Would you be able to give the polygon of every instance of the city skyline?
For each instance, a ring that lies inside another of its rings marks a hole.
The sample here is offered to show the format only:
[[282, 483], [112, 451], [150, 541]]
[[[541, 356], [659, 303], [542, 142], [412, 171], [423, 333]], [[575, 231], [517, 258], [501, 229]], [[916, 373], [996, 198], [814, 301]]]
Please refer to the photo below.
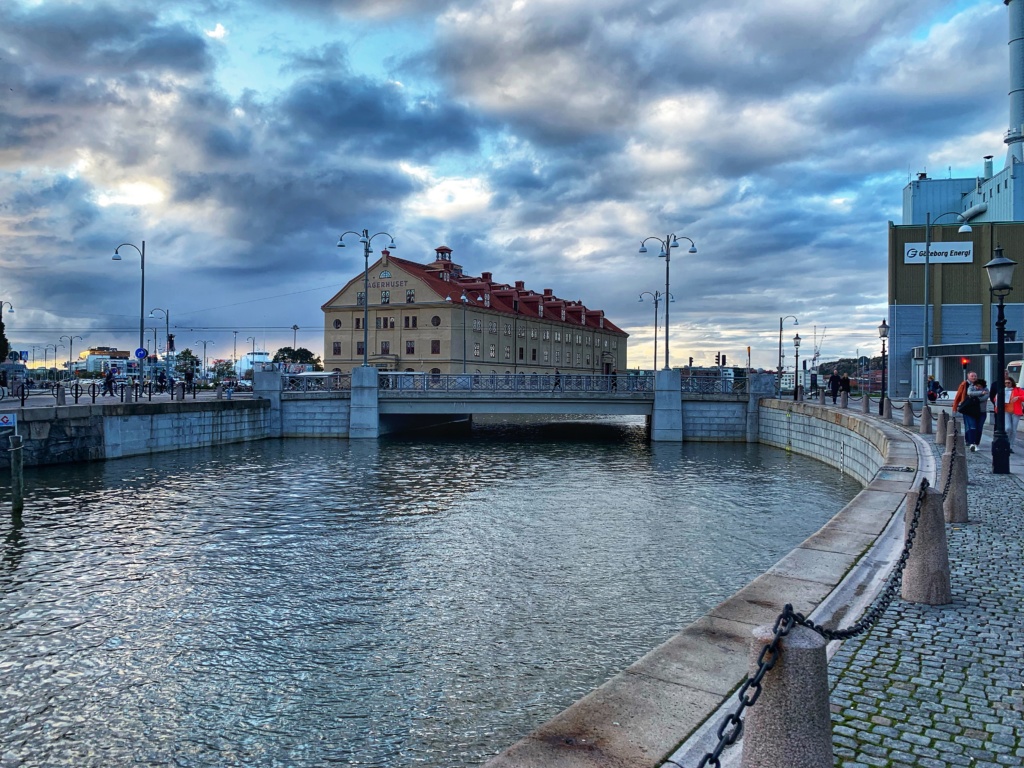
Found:
[[233, 329], [258, 338], [269, 352], [296, 342], [323, 356], [322, 303], [363, 268], [359, 248], [335, 249], [338, 234], [351, 228], [390, 232], [401, 258], [424, 262], [444, 243], [470, 275], [490, 271], [497, 279], [582, 300], [631, 334], [629, 367], [650, 367], [654, 344], [653, 306], [639, 294], [665, 288], [665, 266], [654, 247], [637, 254], [641, 239], [673, 233], [694, 239], [698, 253], [672, 253], [672, 365], [710, 365], [719, 351], [740, 365], [750, 345], [755, 368], [777, 365], [779, 317], [787, 316], [783, 350], [791, 364], [794, 332], [805, 338], [800, 358], [810, 357], [815, 329], [822, 335], [821, 360], [879, 354], [877, 327], [886, 313], [886, 223], [900, 220], [902, 188], [914, 174], [979, 176], [984, 154], [1001, 160], [1006, 119], [1006, 8], [999, 0], [890, 4], [874, 0], [838, 9], [803, 0], [767, 6], [747, 0], [639, 7], [625, 0], [590, 2], [351, 2], [304, 0], [283, 9], [270, 2], [172, 2], [155, 9], [140, 0], [99, 3], [13, 0], [0, 13], [0, 296], [17, 310], [4, 316], [8, 339], [20, 350], [80, 333], [84, 345], [138, 346], [139, 257], [132, 251], [111, 262], [116, 245], [146, 241], [146, 307], [169, 307], [179, 349], [192, 345], [192, 332], [215, 341], [210, 353], [230, 357]]

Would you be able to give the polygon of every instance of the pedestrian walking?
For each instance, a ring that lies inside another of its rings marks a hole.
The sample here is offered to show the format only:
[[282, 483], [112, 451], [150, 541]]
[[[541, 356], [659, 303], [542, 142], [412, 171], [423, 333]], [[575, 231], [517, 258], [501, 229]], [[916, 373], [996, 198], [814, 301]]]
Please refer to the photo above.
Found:
[[114, 387], [114, 372], [112, 368], [108, 369], [104, 378], [104, 383], [102, 393], [103, 397], [108, 395], [114, 396], [113, 385]]
[[617, 392], [617, 369], [612, 368], [611, 375], [610, 387], [612, 392]]
[[834, 404], [836, 404], [837, 399], [840, 388], [841, 380], [837, 369], [834, 369], [828, 381], [828, 388]]
[[557, 367], [554, 372], [554, 378], [553, 382], [552, 393], [556, 389], [562, 392], [561, 380], [560, 373]]
[[1007, 375], [1004, 380], [1004, 388], [1005, 407], [1004, 409], [1006, 430], [1009, 444], [1012, 454], [1015, 445], [1019, 423], [1024, 412], [1024, 388], [1018, 387], [1016, 382], [1011, 376]]
[[186, 370], [184, 375], [186, 387], [186, 392], [194, 392], [194, 372], [190, 369]]
[[846, 393], [849, 396], [851, 392], [851, 388], [852, 384], [848, 374], [844, 373], [841, 377], [840, 382], [840, 392]]
[[964, 382], [959, 387], [952, 406], [953, 411], [962, 415], [964, 419], [965, 435], [965, 441], [970, 451], [976, 452], [982, 436], [982, 432], [987, 413], [987, 406], [989, 395], [986, 381], [978, 377], [976, 372], [971, 371]]

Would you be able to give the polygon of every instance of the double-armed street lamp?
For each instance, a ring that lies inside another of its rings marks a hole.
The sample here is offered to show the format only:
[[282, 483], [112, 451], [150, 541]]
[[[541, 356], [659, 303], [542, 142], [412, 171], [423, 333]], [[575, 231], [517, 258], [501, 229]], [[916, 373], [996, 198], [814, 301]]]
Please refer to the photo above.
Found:
[[[654, 344], [653, 363], [652, 370], [657, 370], [658, 316], [658, 306], [660, 301], [667, 296], [656, 290], [655, 292], [647, 291], [641, 292], [639, 296], [639, 303], [643, 303], [645, 295], [651, 296], [654, 306]], [[674, 296], [667, 294], [668, 302], [674, 303]]]
[[[670, 234], [663, 240], [658, 237], [652, 236], [642, 239], [638, 253], [647, 254], [646, 241], [655, 240], [661, 245], [659, 256], [666, 259], [666, 280], [664, 296], [670, 296], [670, 249], [679, 247], [678, 239], [685, 239], [690, 243], [689, 254], [696, 254], [697, 250], [693, 240], [685, 236]], [[669, 308], [667, 302], [665, 308], [665, 370], [669, 369], [669, 357], [670, 353], [669, 338]]]
[[997, 331], [997, 372], [994, 382], [994, 396], [996, 409], [992, 449], [993, 474], [1010, 474], [1009, 457], [1011, 450], [1006, 430], [1005, 411], [1004, 378], [1006, 374], [1005, 347], [1005, 331], [1004, 298], [1011, 292], [1013, 273], [1016, 262], [1004, 257], [1002, 249], [998, 244], [994, 250], [992, 260], [985, 265], [990, 283], [990, 292], [993, 297], [998, 298]]
[[[115, 248], [112, 260], [121, 260], [122, 258], [119, 252], [121, 248], [129, 247], [134, 249], [139, 253], [141, 261], [141, 280], [140, 303], [140, 325], [139, 348], [142, 351], [145, 347], [145, 313], [144, 309], [145, 299], [145, 240], [141, 241], [141, 248], [131, 243], [123, 243]], [[144, 377], [143, 363], [144, 365], [144, 357], [139, 360], [139, 383], [142, 383]]]
[[[460, 298], [463, 308], [463, 374], [467, 373], [467, 307], [471, 300], [463, 290]], [[450, 293], [444, 300], [451, 305], [452, 302], [452, 296]], [[480, 301], [480, 296], [477, 296], [472, 299], [475, 303]]]
[[794, 400], [799, 400], [800, 388], [799, 355], [799, 349], [802, 340], [798, 332], [793, 339], [795, 354], [794, 381]]
[[56, 367], [57, 357], [56, 358], [58, 348], [64, 348], [64, 344], [47, 344], [44, 348], [44, 367], [46, 370], [46, 380], [50, 379], [48, 363], [48, 352], [51, 347], [54, 349], [54, 367]]
[[933, 219], [930, 212], [926, 214], [925, 235], [924, 271], [923, 354], [922, 379], [921, 395], [922, 407], [927, 404], [927, 384], [929, 372], [929, 317], [930, 295], [930, 280], [929, 269], [930, 265], [931, 225], [945, 216], [956, 216], [960, 220], [964, 222], [957, 232], [962, 234], [971, 233], [972, 229], [967, 223], [962, 213], [951, 211], [938, 215]]
[[83, 340], [83, 337], [79, 335], [74, 335], [68, 336], [66, 335], [59, 337], [59, 341], [68, 340], [68, 351], [69, 355], [68, 360], [68, 370], [69, 376], [73, 376], [72, 370], [73, 348], [74, 339]]
[[781, 387], [783, 360], [783, 322], [787, 319], [793, 319], [795, 327], [799, 325], [797, 318], [792, 315], [780, 317], [779, 324], [779, 347], [778, 366], [777, 385], [779, 394], [781, 397]]
[[3, 310], [4, 306], [8, 307], [9, 311], [9, 315], [15, 313], [13, 305], [8, 301], [0, 301], [0, 326], [3, 322]]
[[886, 356], [887, 352], [886, 347], [886, 342], [889, 332], [889, 327], [885, 318], [878, 327], [878, 333], [882, 343], [881, 359], [882, 365], [881, 393], [878, 412], [879, 416], [884, 416], [884, 404], [887, 396], [886, 381], [886, 375], [887, 365]]
[[207, 374], [207, 345], [214, 345], [214, 340], [197, 340], [193, 343], [197, 345], [202, 344], [203, 346], [203, 360], [202, 373], [204, 381], [205, 381]]
[[368, 305], [369, 301], [368, 284], [368, 265], [369, 255], [374, 252], [371, 247], [372, 240], [379, 236], [386, 236], [389, 240], [388, 249], [393, 251], [397, 247], [392, 236], [386, 232], [378, 232], [371, 236], [366, 228], [360, 232], [350, 230], [342, 233], [339, 237], [338, 248], [346, 247], [344, 241], [345, 236], [351, 234], [359, 236], [359, 242], [363, 244], [364, 256], [364, 288], [362, 301], [364, 309], [363, 324], [364, 335], [363, 346], [363, 367], [368, 367]]

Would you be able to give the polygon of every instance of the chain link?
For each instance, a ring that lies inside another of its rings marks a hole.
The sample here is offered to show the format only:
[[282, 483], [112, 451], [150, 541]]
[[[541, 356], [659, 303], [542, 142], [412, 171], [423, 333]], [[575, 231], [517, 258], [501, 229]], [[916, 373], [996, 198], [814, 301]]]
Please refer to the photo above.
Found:
[[958, 426], [955, 417], [948, 422], [951, 427], [954, 435], [953, 446], [951, 453], [951, 457], [942, 492], [942, 501], [945, 502], [951, 489], [951, 483], [954, 470], [954, 465], [957, 454], [957, 448]]
[[[856, 636], [868, 630], [888, 608], [901, 588], [903, 573], [913, 545], [926, 492], [930, 485], [926, 477], [920, 480], [918, 496], [902, 552], [882, 593], [862, 619], [846, 630], [829, 630], [815, 623], [800, 613], [794, 612], [791, 603], [786, 605], [775, 621], [772, 641], [763, 648], [758, 658], [758, 668], [753, 677], [749, 677], [737, 693], [740, 702], [734, 711], [726, 716], [716, 732], [719, 740], [714, 749], [703, 756], [696, 768], [721, 768], [720, 757], [725, 748], [735, 743], [742, 734], [743, 728], [742, 714], [746, 708], [754, 705], [761, 694], [763, 677], [775, 666], [779, 656], [779, 642], [797, 625], [809, 628], [828, 640], [845, 640]], [[752, 688], [754, 695], [747, 695]]]

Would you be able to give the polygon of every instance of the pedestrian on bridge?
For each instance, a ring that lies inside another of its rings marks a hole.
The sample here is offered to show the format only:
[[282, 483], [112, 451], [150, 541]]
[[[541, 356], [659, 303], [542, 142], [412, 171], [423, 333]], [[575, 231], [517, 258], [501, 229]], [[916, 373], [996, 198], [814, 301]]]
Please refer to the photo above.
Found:
[[552, 393], [556, 389], [562, 392], [561, 380], [560, 373], [557, 367], [554, 372], [554, 378], [553, 382]]
[[840, 390], [841, 380], [837, 369], [834, 369], [828, 381], [828, 388], [834, 404], [836, 404], [837, 398]]

